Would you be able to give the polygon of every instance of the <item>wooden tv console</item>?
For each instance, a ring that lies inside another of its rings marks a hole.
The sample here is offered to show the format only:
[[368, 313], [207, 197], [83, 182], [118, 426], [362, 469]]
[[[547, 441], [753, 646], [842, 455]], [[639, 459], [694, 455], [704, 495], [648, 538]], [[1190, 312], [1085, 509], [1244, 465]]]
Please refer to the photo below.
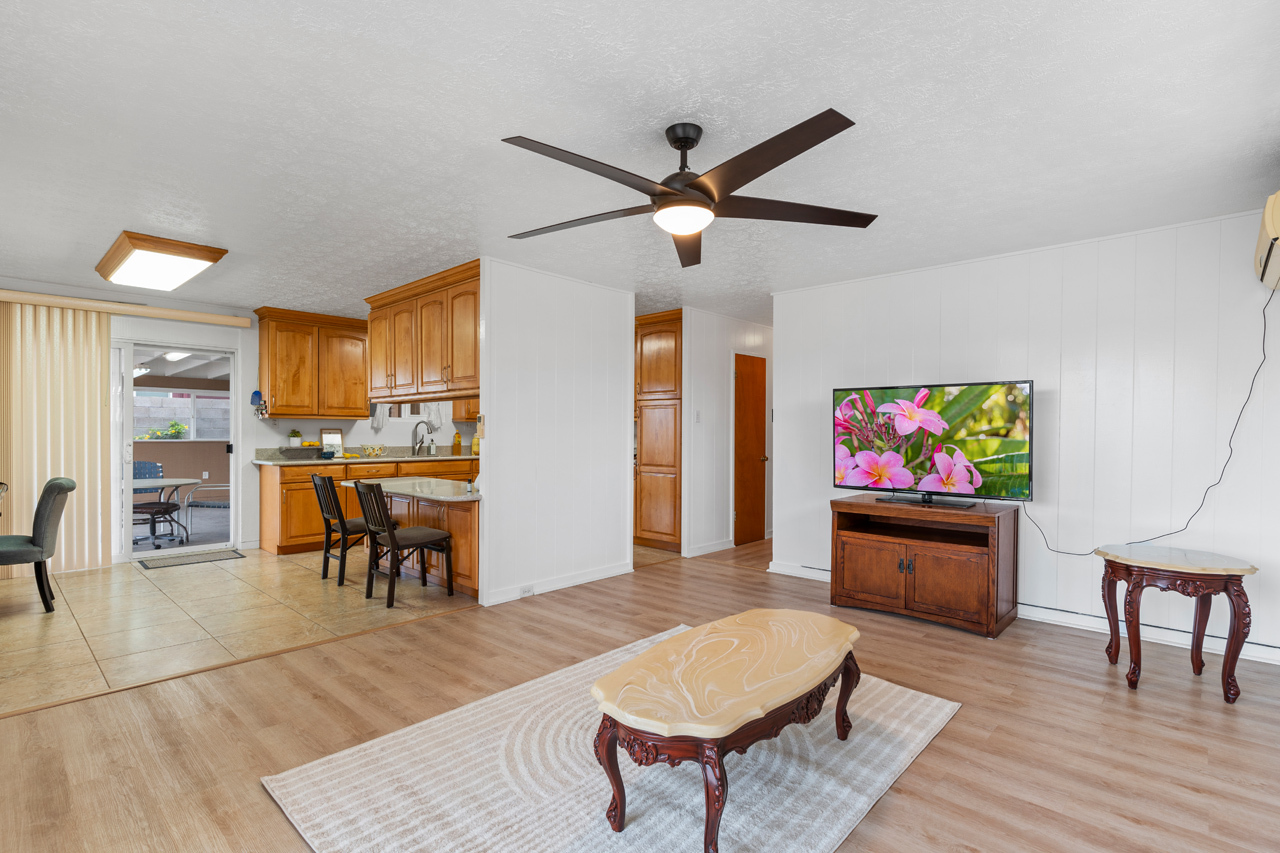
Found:
[[874, 494], [832, 500], [832, 545], [831, 604], [879, 610], [927, 619], [994, 638], [1017, 618], [1017, 583], [1018, 507], [981, 501], [971, 508], [879, 502]]

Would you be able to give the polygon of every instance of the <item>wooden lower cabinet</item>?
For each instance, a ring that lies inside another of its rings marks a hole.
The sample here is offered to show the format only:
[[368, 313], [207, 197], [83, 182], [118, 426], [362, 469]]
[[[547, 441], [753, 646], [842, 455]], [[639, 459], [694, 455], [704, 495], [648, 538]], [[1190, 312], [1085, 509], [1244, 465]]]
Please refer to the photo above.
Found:
[[995, 637], [1017, 618], [1017, 509], [1006, 505], [981, 503], [971, 508], [877, 503], [873, 495], [833, 500], [831, 603], [910, 615]]

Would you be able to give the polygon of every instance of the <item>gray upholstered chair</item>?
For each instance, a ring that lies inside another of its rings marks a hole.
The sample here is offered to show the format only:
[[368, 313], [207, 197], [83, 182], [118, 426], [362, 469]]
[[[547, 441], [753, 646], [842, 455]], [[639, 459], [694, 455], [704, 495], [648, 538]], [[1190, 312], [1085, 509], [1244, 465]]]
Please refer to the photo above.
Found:
[[0, 565], [13, 565], [34, 564], [37, 586], [46, 612], [52, 612], [54, 596], [47, 572], [47, 560], [54, 555], [58, 531], [69, 493], [75, 490], [77, 484], [69, 478], [52, 478], [45, 484], [34, 514], [32, 536], [8, 535], [0, 537]]

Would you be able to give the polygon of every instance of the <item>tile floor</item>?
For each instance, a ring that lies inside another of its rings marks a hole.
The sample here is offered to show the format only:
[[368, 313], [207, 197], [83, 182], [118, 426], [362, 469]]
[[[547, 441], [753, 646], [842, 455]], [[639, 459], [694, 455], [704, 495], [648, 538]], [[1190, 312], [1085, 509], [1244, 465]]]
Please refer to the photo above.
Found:
[[321, 554], [309, 553], [278, 557], [262, 551], [243, 551], [245, 559], [145, 570], [135, 563], [55, 574], [55, 612], [45, 614], [32, 577], [0, 580], [0, 714], [128, 685], [475, 605], [477, 600], [459, 592], [450, 599], [439, 586], [421, 587], [413, 577], [398, 582], [395, 608], [385, 608], [386, 580], [378, 578], [373, 599], [364, 599], [364, 573], [349, 563], [347, 584], [336, 586], [336, 561], [327, 580], [320, 579]]

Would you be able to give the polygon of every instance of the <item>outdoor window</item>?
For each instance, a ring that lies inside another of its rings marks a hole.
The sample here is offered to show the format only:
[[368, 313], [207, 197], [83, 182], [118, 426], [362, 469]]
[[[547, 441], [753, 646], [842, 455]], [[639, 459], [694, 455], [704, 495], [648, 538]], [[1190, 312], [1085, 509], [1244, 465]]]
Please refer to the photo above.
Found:
[[185, 391], [162, 389], [135, 389], [133, 404], [134, 440], [230, 440], [230, 398], [228, 392], [206, 391]]

